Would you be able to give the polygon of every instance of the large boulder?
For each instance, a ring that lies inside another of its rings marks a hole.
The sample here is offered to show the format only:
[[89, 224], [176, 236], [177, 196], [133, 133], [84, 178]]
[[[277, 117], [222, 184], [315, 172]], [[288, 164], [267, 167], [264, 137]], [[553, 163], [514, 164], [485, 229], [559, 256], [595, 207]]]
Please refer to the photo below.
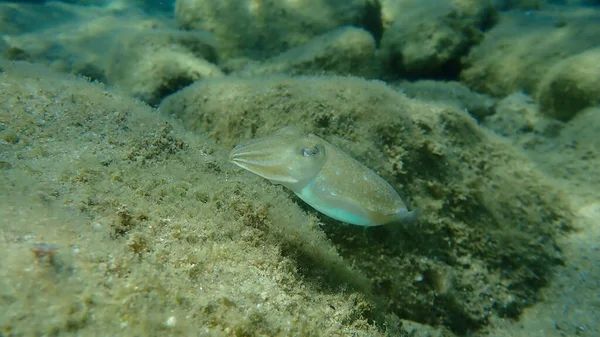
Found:
[[453, 78], [457, 76], [460, 70], [460, 59], [469, 52], [470, 48], [477, 44], [483, 37], [483, 31], [487, 30], [495, 23], [497, 14], [495, 9], [489, 1], [483, 0], [473, 0], [463, 1], [453, 0], [416, 2], [399, 0], [395, 1], [388, 0], [384, 2], [384, 6], [382, 10], [384, 17], [383, 23], [390, 26], [384, 33], [381, 42], [381, 61], [388, 77], [397, 77], [420, 78], [424, 77]]
[[167, 29], [171, 26], [170, 21], [160, 17], [150, 17], [146, 14], [130, 7], [120, 8], [92, 6], [82, 6], [54, 1], [35, 6], [23, 4], [0, 4], [0, 38], [0, 50], [2, 58], [17, 61], [25, 61], [45, 64], [57, 70], [83, 75], [95, 80], [106, 82], [105, 68], [109, 52], [119, 37], [144, 32], [148, 33], [155, 29]]
[[229, 147], [249, 138], [269, 134], [286, 125], [297, 125], [322, 136], [376, 171], [405, 196], [410, 205], [421, 208], [422, 215], [417, 225], [378, 227], [369, 229], [339, 224], [304, 206], [325, 224], [323, 228], [343, 257], [371, 280], [373, 293], [384, 300], [386, 309], [402, 318], [433, 325], [443, 325], [457, 333], [465, 333], [484, 327], [492, 316], [517, 318], [524, 307], [536, 302], [536, 292], [550, 280], [553, 266], [562, 262], [556, 241], [562, 230], [569, 228], [571, 221], [568, 205], [560, 197], [562, 192], [552, 185], [520, 151], [478, 126], [475, 120], [464, 111], [443, 103], [425, 103], [411, 99], [380, 82], [342, 77], [306, 77], [298, 78], [273, 77], [258, 79], [221, 78], [200, 81], [166, 98], [158, 108], [163, 114], [176, 116], [189, 128], [208, 133], [220, 144]]
[[494, 113], [495, 101], [493, 98], [487, 95], [474, 92], [460, 82], [445, 81], [421, 80], [419, 81], [403, 81], [392, 83], [392, 86], [409, 97], [417, 99], [422, 101], [434, 103], [442, 103], [464, 111], [478, 120], [481, 120]]
[[106, 86], [14, 61], [0, 63], [0, 143], [0, 216], [2, 265], [0, 272], [0, 331], [23, 336], [68, 334], [161, 336], [165, 335], [246, 336], [398, 336], [402, 333], [394, 320], [387, 320], [375, 297], [370, 294], [370, 281], [341, 257], [318, 224], [317, 217], [299, 207], [285, 192], [261, 179], [238, 173], [227, 160], [228, 151], [203, 135], [186, 131], [180, 123], [160, 115], [143, 103]]
[[538, 89], [537, 98], [543, 112], [552, 117], [562, 120], [569, 120], [582, 110], [588, 107], [600, 104], [600, 47], [569, 57], [555, 64], [541, 80]]
[[461, 74], [462, 81], [475, 90], [498, 96], [506, 96], [518, 91], [523, 91], [528, 94], [535, 95], [539, 89], [540, 82], [557, 63], [565, 59], [596, 47], [600, 44], [600, 10], [595, 8], [561, 7], [549, 7], [542, 10], [526, 12], [520, 11], [503, 12], [499, 23], [485, 35], [485, 39], [476, 47], [472, 51], [466, 59], [464, 69]]
[[376, 45], [374, 38], [370, 33], [361, 28], [344, 26], [313, 38], [307, 43], [290, 49], [276, 56], [261, 62], [252, 62], [244, 66], [241, 70], [233, 73], [240, 76], [262, 76], [270, 74], [309, 75], [351, 75], [372, 78], [378, 76], [378, 69], [375, 57]]
[[370, 0], [328, 0], [284, 1], [223, 0], [177, 0], [175, 10], [175, 16], [179, 26], [188, 29], [198, 29], [210, 31], [217, 37], [220, 55], [225, 59], [236, 57], [247, 57], [251, 59], [264, 59], [280, 53], [290, 48], [306, 43], [313, 37], [344, 25], [368, 26], [368, 19], [377, 13], [377, 8]]
[[150, 29], [148, 30], [129, 32], [123, 31], [117, 34], [107, 60], [106, 67], [106, 75], [108, 83], [119, 87], [132, 96], [139, 98], [152, 105], [158, 104], [162, 98], [197, 80], [223, 75], [222, 71], [215, 65], [217, 60], [216, 43], [213, 36], [209, 33], [198, 31], [189, 32], [170, 29]]

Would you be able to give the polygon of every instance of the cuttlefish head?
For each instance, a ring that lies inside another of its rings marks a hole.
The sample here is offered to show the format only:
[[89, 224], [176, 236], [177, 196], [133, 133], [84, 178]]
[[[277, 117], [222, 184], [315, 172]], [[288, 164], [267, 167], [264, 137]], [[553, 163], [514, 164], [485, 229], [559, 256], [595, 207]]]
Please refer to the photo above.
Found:
[[311, 134], [305, 134], [295, 128], [285, 128], [271, 135], [250, 140], [235, 147], [230, 154], [230, 161], [235, 164], [245, 169], [269, 180], [274, 183], [282, 185], [295, 191], [299, 191], [317, 175], [325, 163], [326, 159], [325, 147], [321, 138]]

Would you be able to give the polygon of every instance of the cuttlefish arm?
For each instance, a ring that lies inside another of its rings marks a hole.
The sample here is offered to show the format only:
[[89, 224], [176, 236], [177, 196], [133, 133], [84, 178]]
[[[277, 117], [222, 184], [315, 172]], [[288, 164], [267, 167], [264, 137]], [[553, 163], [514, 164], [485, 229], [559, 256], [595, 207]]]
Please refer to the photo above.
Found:
[[391, 223], [413, 221], [417, 215], [416, 211], [409, 212], [405, 204], [392, 186], [368, 168], [325, 140], [313, 134], [305, 134], [295, 128], [285, 128], [272, 135], [254, 139], [236, 146], [229, 155], [231, 162], [276, 184], [280, 184], [291, 190], [301, 199], [320, 212], [335, 219], [351, 224], [363, 226], [374, 226]]

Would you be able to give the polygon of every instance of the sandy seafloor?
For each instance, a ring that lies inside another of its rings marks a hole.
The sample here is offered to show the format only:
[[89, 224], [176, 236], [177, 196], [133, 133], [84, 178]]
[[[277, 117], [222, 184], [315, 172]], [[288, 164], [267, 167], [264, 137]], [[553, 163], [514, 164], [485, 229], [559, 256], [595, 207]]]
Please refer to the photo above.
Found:
[[[138, 0], [71, 0], [67, 1], [0, 1], [0, 337], [30, 336], [600, 336], [600, 26], [599, 1], [373, 0], [305, 1], [211, 0], [144, 1]], [[320, 135], [378, 173], [421, 213], [416, 223], [365, 228], [340, 223], [317, 212], [288, 191], [228, 162], [230, 149], [244, 140], [270, 134], [289, 124]]]

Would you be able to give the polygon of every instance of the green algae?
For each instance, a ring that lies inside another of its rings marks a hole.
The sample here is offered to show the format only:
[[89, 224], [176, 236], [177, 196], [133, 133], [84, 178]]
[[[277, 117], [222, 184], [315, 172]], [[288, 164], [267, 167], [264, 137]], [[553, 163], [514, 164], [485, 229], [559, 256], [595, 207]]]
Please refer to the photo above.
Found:
[[[3, 88], [0, 102], [1, 136], [19, 134], [18, 140], [4, 143], [1, 160], [9, 164], [0, 177], [1, 264], [0, 273], [0, 334], [7, 336], [34, 335], [100, 335], [289, 336], [384, 336], [398, 330], [386, 320], [368, 290], [368, 280], [342, 259], [318, 225], [317, 218], [301, 209], [282, 189], [236, 172], [226, 161], [228, 151], [201, 134], [187, 132], [178, 122], [166, 118], [144, 105], [100, 85], [28, 65], [8, 63], [0, 80]], [[53, 265], [37, 258], [30, 245], [43, 242], [56, 248]]]
[[466, 113], [446, 104], [426, 103], [410, 99], [379, 82], [345, 77], [307, 77], [291, 78], [282, 76], [257, 79], [215, 79], [198, 82], [164, 100], [159, 109], [164, 113], [177, 116], [189, 127], [209, 134], [221, 144], [232, 146], [243, 140], [269, 134], [286, 125], [296, 125], [325, 138], [371, 168], [405, 195], [409, 203], [422, 209], [420, 220], [415, 226], [364, 229], [345, 225], [320, 216], [324, 230], [342, 256], [372, 281], [372, 293], [383, 300], [385, 310], [401, 318], [435, 326], [445, 326], [459, 335], [484, 328], [493, 317], [517, 318], [523, 309], [535, 302], [537, 292], [549, 282], [554, 266], [562, 264], [562, 256], [555, 239], [571, 227], [572, 216], [562, 190], [538, 171], [533, 163], [516, 148], [481, 127]]

